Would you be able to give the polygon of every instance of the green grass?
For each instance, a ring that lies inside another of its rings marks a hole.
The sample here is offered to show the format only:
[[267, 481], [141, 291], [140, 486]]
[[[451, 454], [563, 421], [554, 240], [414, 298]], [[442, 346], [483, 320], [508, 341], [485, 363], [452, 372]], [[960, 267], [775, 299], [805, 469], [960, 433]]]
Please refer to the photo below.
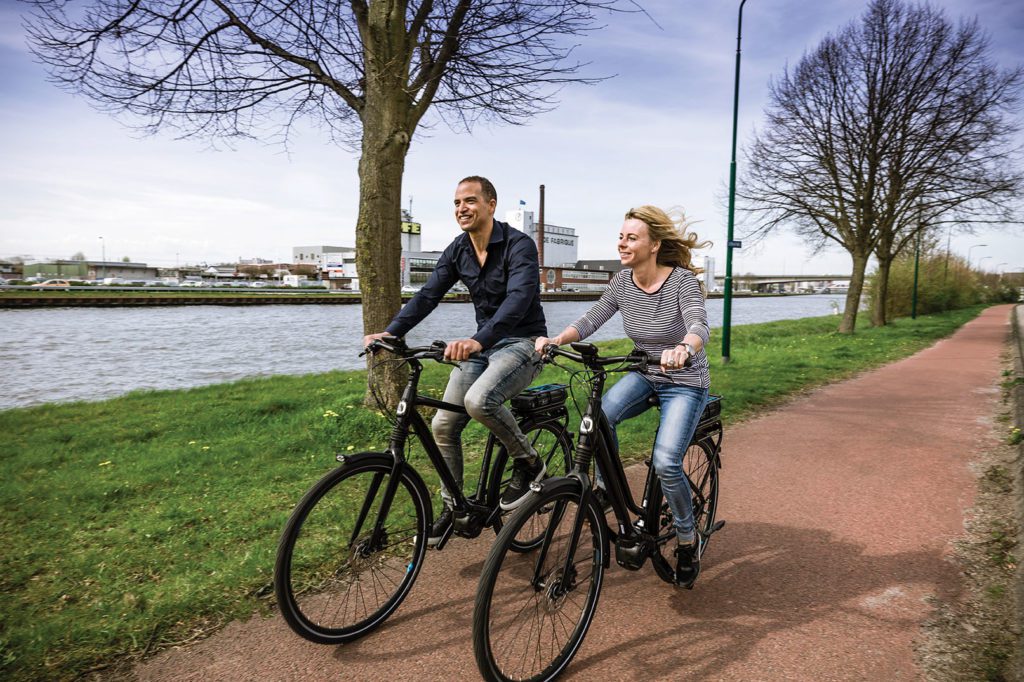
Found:
[[[273, 561], [278, 535], [293, 505], [313, 482], [335, 465], [334, 453], [381, 448], [389, 426], [377, 413], [360, 407], [366, 377], [361, 371], [243, 381], [183, 391], [140, 392], [104, 402], [49, 405], [0, 412], [0, 497], [3, 552], [0, 556], [0, 677], [7, 679], [70, 678], [172, 643], [188, 640], [270, 604]], [[737, 327], [733, 331], [733, 362], [712, 361], [713, 392], [724, 394], [725, 427], [780, 403], [796, 393], [908, 355], [949, 334], [979, 313], [976, 308], [900, 321], [882, 329], [864, 328], [851, 337], [835, 333], [835, 316]], [[624, 454], [634, 459], [645, 454], [656, 415], [651, 411], [620, 428]], [[438, 394], [443, 387], [447, 368], [430, 366], [422, 386]], [[538, 381], [565, 381], [564, 371], [551, 366]], [[625, 352], [628, 342], [601, 343], [609, 352]], [[482, 437], [480, 427], [472, 427], [467, 454]], [[471, 482], [474, 471], [470, 454], [466, 479]]]

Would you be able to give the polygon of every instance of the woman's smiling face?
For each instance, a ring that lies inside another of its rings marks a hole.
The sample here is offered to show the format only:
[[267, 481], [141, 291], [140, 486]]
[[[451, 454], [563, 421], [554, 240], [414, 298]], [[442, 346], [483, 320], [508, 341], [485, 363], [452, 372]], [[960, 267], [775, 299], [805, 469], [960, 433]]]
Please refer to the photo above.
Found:
[[631, 218], [624, 221], [620, 232], [617, 246], [621, 264], [627, 267], [635, 268], [646, 263], [651, 259], [655, 259], [660, 244], [653, 242], [650, 238], [648, 226], [642, 220]]

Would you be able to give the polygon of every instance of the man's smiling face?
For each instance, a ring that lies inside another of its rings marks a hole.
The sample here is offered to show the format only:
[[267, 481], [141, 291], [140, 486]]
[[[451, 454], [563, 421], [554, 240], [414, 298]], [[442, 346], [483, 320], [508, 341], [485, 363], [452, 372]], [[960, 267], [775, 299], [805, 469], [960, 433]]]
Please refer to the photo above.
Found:
[[465, 182], [458, 185], [454, 198], [455, 217], [460, 227], [464, 232], [473, 233], [487, 228], [492, 224], [496, 206], [496, 200], [485, 200], [480, 182]]

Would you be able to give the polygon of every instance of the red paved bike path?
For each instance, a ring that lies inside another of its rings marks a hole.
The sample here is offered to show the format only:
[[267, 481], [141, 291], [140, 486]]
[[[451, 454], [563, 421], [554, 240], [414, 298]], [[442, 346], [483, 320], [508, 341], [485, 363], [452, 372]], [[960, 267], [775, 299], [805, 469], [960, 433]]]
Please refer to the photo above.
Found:
[[[928, 596], [950, 597], [959, 587], [958, 571], [947, 559], [951, 541], [962, 533], [964, 511], [972, 502], [974, 483], [969, 468], [973, 453], [993, 438], [991, 426], [999, 394], [1000, 354], [1007, 346], [1011, 305], [989, 308], [953, 336], [908, 359], [809, 394], [778, 411], [738, 426], [726, 426], [719, 514], [728, 524], [711, 541], [700, 580], [692, 592], [672, 588], [658, 579], [649, 565], [634, 573], [611, 564], [591, 631], [564, 679], [673, 680], [695, 677], [711, 680], [919, 680], [912, 648], [929, 611]], [[292, 634], [279, 617], [236, 623], [200, 644], [166, 652], [134, 670], [139, 680], [479, 680], [472, 653], [471, 625], [474, 590], [492, 535], [471, 541], [455, 539], [442, 553], [430, 552], [417, 583], [403, 606], [380, 630], [353, 644], [336, 647], [311, 644]]]

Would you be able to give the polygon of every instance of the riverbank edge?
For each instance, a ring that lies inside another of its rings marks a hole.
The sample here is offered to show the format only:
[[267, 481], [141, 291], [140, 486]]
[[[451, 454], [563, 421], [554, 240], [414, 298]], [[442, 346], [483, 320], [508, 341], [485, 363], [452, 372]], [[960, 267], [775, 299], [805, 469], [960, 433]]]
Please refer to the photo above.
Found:
[[[124, 307], [212, 305], [240, 306], [259, 305], [361, 305], [362, 297], [358, 294], [307, 292], [254, 292], [242, 294], [221, 292], [198, 293], [158, 292], [143, 291], [115, 293], [85, 290], [81, 291], [26, 293], [0, 292], [0, 309], [52, 308], [57, 307]], [[540, 299], [544, 302], [585, 301], [599, 300], [601, 292], [543, 292]], [[812, 295], [777, 293], [765, 294], [746, 292], [733, 294], [733, 298], [758, 298]], [[443, 303], [471, 303], [471, 298], [467, 293], [446, 294]], [[707, 298], [716, 299], [724, 297], [719, 293], [710, 293]], [[413, 295], [403, 294], [402, 301], [408, 301]]]

